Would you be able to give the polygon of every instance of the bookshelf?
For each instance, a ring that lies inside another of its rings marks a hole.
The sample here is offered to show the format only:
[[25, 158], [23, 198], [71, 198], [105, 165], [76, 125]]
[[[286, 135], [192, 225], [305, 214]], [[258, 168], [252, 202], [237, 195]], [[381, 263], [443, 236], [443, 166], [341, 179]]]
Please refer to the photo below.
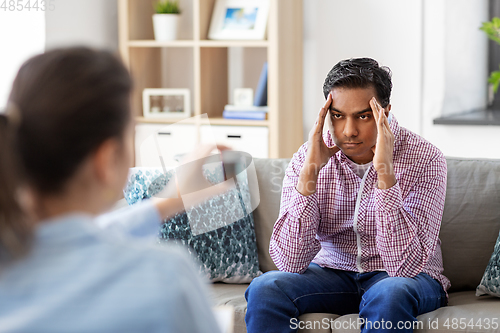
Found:
[[[263, 127], [268, 129], [267, 147], [268, 157], [275, 158], [291, 157], [303, 142], [302, 113], [302, 0], [270, 0], [270, 9], [267, 30], [267, 40], [256, 41], [232, 40], [223, 41], [207, 39], [213, 9], [215, 5], [215, 0], [180, 0], [182, 14], [177, 41], [155, 42], [153, 33], [152, 16], [153, 12], [152, 1], [136, 0], [118, 0], [119, 41], [120, 55], [132, 74], [135, 86], [132, 96], [132, 106], [138, 127], [144, 124], [168, 124], [176, 122], [180, 119], [154, 119], [142, 117], [142, 91], [146, 88], [187, 88], [191, 91], [192, 116], [207, 114], [211, 125], [243, 127]], [[231, 89], [235, 72], [233, 56], [236, 50], [242, 60], [240, 68], [246, 87], [255, 89], [264, 62], [268, 61], [268, 119], [263, 121], [222, 119], [223, 107], [231, 101]], [[199, 133], [201, 127], [208, 124], [203, 119], [186, 120], [193, 125]]]

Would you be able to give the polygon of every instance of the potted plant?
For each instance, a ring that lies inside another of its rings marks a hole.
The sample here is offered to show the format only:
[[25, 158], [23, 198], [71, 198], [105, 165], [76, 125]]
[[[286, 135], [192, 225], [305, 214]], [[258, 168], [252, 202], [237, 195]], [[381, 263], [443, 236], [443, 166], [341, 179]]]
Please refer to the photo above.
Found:
[[158, 41], [164, 41], [175, 40], [177, 37], [177, 30], [180, 11], [178, 1], [166, 0], [158, 0], [154, 5], [155, 14], [153, 16], [153, 22], [155, 39]]

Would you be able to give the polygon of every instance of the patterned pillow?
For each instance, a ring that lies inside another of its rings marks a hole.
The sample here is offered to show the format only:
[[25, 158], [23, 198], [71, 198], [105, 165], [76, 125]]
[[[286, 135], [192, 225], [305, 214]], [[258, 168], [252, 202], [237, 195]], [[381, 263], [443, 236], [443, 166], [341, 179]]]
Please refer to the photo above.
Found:
[[[238, 176], [237, 188], [211, 199], [187, 212], [180, 213], [169, 220], [165, 220], [159, 231], [160, 242], [175, 241], [188, 247], [188, 251], [199, 260], [201, 273], [213, 282], [219, 281], [229, 283], [248, 283], [254, 278], [260, 275], [254, 226], [253, 214], [248, 212], [244, 202], [250, 195], [246, 173], [242, 172]], [[174, 171], [168, 171], [165, 175], [160, 169], [152, 168], [134, 168], [130, 170], [129, 179], [124, 191], [126, 201], [130, 205], [151, 197], [160, 192], [172, 178]], [[213, 183], [217, 183], [223, 180], [222, 167], [215, 170], [204, 170], [206, 178]], [[202, 224], [203, 232], [194, 232], [197, 223]]]
[[492, 255], [479, 285], [476, 290], [476, 296], [488, 294], [495, 296], [500, 297], [500, 232], [499, 234]]

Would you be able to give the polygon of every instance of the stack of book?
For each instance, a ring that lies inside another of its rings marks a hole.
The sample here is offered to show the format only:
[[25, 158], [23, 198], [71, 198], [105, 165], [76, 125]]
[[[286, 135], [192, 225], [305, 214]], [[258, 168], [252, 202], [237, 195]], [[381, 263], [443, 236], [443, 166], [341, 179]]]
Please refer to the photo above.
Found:
[[266, 120], [268, 111], [267, 100], [267, 92], [268, 70], [268, 65], [266, 61], [263, 66], [258, 83], [254, 100], [254, 105], [242, 106], [244, 105], [226, 105], [223, 114], [223, 118], [230, 119], [260, 120]]
[[244, 106], [226, 105], [223, 114], [223, 118], [228, 119], [236, 119], [257, 120], [267, 120], [268, 106]]

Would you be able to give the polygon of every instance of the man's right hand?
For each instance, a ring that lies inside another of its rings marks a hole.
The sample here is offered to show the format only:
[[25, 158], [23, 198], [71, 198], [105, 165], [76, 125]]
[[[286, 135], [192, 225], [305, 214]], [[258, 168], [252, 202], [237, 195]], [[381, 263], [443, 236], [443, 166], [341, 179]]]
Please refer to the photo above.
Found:
[[323, 139], [323, 128], [328, 111], [332, 103], [332, 97], [330, 93], [325, 104], [321, 109], [314, 125], [309, 134], [308, 143], [308, 147], [305, 162], [300, 172], [299, 179], [296, 188], [298, 192], [305, 196], [315, 193], [317, 179], [320, 171], [328, 162], [330, 158], [340, 150], [337, 146], [329, 147], [326, 145]]

